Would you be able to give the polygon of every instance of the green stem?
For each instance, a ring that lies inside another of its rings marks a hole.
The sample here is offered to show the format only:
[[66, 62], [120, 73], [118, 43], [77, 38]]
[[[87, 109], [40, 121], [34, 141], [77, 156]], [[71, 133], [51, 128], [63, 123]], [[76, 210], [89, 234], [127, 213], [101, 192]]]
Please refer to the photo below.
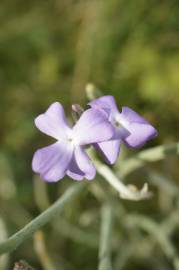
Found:
[[138, 154], [131, 158], [125, 159], [121, 164], [119, 171], [120, 175], [124, 178], [127, 174], [129, 174], [133, 171], [145, 165], [146, 162], [152, 162], [159, 161], [169, 156], [170, 155], [178, 155], [179, 153], [179, 142], [175, 142], [177, 143], [173, 143], [150, 148], [150, 149], [140, 151]]
[[63, 210], [64, 206], [68, 203], [80, 193], [84, 185], [84, 181], [80, 183], [76, 183], [69, 188], [56, 202], [29, 223], [23, 228], [19, 231], [13, 235], [6, 241], [0, 244], [0, 254], [1, 254], [12, 251], [15, 249], [22, 243], [30, 237], [35, 232], [47, 223], [49, 222]]
[[129, 216], [125, 217], [125, 223], [128, 224], [132, 224], [132, 226], [136, 225], [143, 229], [153, 236], [153, 237], [158, 243], [161, 247], [161, 248], [167, 257], [172, 260], [174, 267], [175, 270], [178, 270], [179, 268], [179, 262], [176, 249], [175, 248], [172, 244], [170, 239], [162, 227], [161, 224], [158, 224], [154, 221], [144, 216], [136, 215], [127, 215]]
[[99, 250], [99, 263], [98, 270], [112, 270], [111, 262], [110, 257], [110, 242], [111, 238], [112, 222], [112, 210], [110, 206], [109, 205], [105, 205], [102, 209], [101, 229], [100, 241]]
[[103, 164], [99, 161], [95, 161], [96, 168], [98, 173], [115, 189], [118, 191], [121, 198], [131, 200], [137, 201], [150, 198], [152, 194], [148, 191], [148, 187], [147, 184], [144, 184], [143, 188], [140, 190], [136, 189], [136, 187], [130, 188], [130, 187], [123, 184], [121, 180], [120, 182], [119, 176], [118, 178], [109, 167]]

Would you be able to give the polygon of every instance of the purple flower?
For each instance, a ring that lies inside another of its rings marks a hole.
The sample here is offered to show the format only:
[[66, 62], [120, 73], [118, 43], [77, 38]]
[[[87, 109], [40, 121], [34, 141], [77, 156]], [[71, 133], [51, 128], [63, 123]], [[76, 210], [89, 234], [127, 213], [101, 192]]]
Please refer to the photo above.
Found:
[[112, 139], [108, 141], [99, 143], [95, 145], [103, 154], [107, 160], [110, 164], [114, 164], [119, 154], [121, 140], [129, 147], [136, 148], [140, 147], [146, 143], [149, 140], [157, 136], [157, 132], [155, 128], [147, 121], [138, 114], [131, 109], [127, 107], [122, 107], [122, 111], [121, 114], [118, 110], [115, 100], [113, 96], [103, 96], [89, 103], [89, 105], [93, 108], [103, 109], [106, 114], [107, 119], [109, 120], [115, 129], [115, 131]]
[[85, 176], [89, 181], [95, 177], [96, 170], [90, 159], [84, 149], [84, 145], [100, 142], [110, 139], [113, 135], [114, 130], [111, 125], [106, 119], [104, 112], [92, 108], [85, 111], [72, 129], [69, 125], [68, 125], [62, 105], [55, 101], [48, 109], [45, 113], [38, 116], [35, 120], [35, 124], [39, 130], [57, 140], [54, 144], [38, 150], [35, 152], [32, 163], [32, 167], [35, 172], [40, 174], [41, 178], [50, 182], [55, 182], [63, 178], [66, 174], [76, 180], [82, 180]]

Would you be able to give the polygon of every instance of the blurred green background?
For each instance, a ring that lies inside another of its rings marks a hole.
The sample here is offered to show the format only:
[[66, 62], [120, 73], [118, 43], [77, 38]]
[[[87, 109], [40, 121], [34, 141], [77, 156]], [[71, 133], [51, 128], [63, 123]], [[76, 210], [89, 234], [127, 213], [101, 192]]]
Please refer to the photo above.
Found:
[[[115, 95], [119, 107], [126, 105], [144, 115], [159, 131], [159, 137], [145, 147], [177, 141], [179, 133], [179, 2], [174, 0], [155, 1], [131, 0], [88, 0], [84, 1], [66, 0], [42, 1], [2, 0], [0, 6], [0, 146], [0, 212], [7, 228], [8, 234], [12, 234], [22, 226], [33, 216], [37, 215], [40, 211], [33, 193], [39, 179], [33, 180], [34, 175], [31, 169], [31, 160], [34, 152], [37, 148], [47, 145], [51, 140], [38, 132], [34, 126], [34, 118], [48, 107], [53, 101], [58, 101], [64, 104], [67, 113], [70, 113], [72, 103], [79, 103], [86, 107], [85, 87], [88, 82], [92, 82], [106, 94]], [[48, 248], [55, 269], [97, 269], [97, 249], [78, 243], [54, 230], [49, 224], [44, 230]], [[89, 222], [90, 226], [84, 225], [84, 231], [99, 233], [99, 211], [100, 203], [90, 194], [84, 194], [74, 203], [65, 210], [66, 218], [78, 226], [79, 216], [86, 211], [88, 218], [93, 217]], [[13, 263], [20, 258], [25, 259], [37, 269], [45, 269], [34, 250], [34, 245], [32, 241], [28, 241], [10, 256], [8, 269], [12, 269]], [[163, 269], [173, 269], [170, 263], [159, 251], [156, 268], [152, 268], [149, 263], [153, 253], [151, 252], [147, 258], [137, 259], [120, 268], [116, 265], [116, 269]], [[163, 212], [154, 198], [151, 202], [131, 203], [119, 202], [128, 211], [141, 211], [146, 214], [155, 212], [155, 218], [161, 218], [170, 212]], [[66, 179], [56, 184], [48, 186], [48, 192], [52, 203], [73, 181]], [[158, 165], [157, 169], [165, 166], [165, 174], [169, 174], [177, 182], [178, 172], [178, 159]], [[126, 233], [120, 227], [115, 229], [117, 237], [121, 238], [121, 234]], [[133, 150], [125, 155], [135, 154]], [[58, 221], [59, 227], [66, 227]], [[119, 241], [119, 250], [122, 242]]]

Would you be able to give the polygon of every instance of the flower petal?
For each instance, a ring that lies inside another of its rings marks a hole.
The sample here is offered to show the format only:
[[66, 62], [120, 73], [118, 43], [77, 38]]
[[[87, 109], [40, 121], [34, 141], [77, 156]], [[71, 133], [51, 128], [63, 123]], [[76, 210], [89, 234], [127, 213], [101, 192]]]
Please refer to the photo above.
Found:
[[67, 175], [73, 179], [79, 181], [83, 180], [84, 176], [85, 176], [83, 172], [79, 169], [77, 163], [76, 165], [76, 161], [73, 157], [73, 161], [71, 163], [69, 168], [67, 172]]
[[94, 108], [101, 108], [103, 109], [107, 112], [109, 112], [109, 110], [113, 112], [118, 112], [118, 110], [115, 100], [113, 96], [107, 95], [108, 96], [104, 96], [94, 100], [89, 103], [90, 106]]
[[134, 123], [149, 124], [149, 122], [142, 117], [137, 113], [128, 107], [124, 107], [126, 106], [122, 107], [122, 109], [121, 116], [125, 118], [125, 120], [131, 123], [136, 122]]
[[121, 140], [119, 139], [117, 140], [112, 140], [100, 143], [94, 145], [96, 149], [100, 151], [104, 156], [106, 160], [109, 164], [114, 164], [116, 161], [119, 155], [120, 150], [120, 146]]
[[82, 180], [84, 177], [88, 179], [88, 180], [92, 180], [95, 176], [96, 174], [96, 170], [92, 162], [82, 147], [76, 147], [75, 149], [73, 158], [70, 164], [69, 169], [67, 173], [70, 177], [76, 180]]
[[85, 175], [85, 173], [81, 171], [77, 164], [75, 157], [73, 156], [67, 171], [67, 175], [73, 179], [76, 180], [80, 181], [83, 180], [83, 179]]
[[81, 147], [76, 147], [75, 150], [75, 155], [76, 161], [81, 171], [83, 171], [85, 173], [85, 177], [89, 180], [91, 180], [95, 177], [96, 173], [96, 171], [95, 167], [92, 162], [88, 155], [86, 154], [85, 150]]
[[70, 129], [67, 123], [63, 107], [60, 103], [56, 102], [49, 107], [45, 113], [38, 116], [35, 120], [35, 124], [39, 130], [48, 135], [53, 137], [57, 139], [57, 140], [61, 138], [65, 138], [67, 133]]
[[77, 145], [84, 145], [99, 142], [105, 141], [109, 139], [113, 136], [114, 130], [113, 126], [110, 123], [107, 118], [105, 113], [101, 110], [95, 109], [88, 109], [83, 113], [73, 129], [74, 134]]
[[122, 108], [122, 112], [120, 115], [121, 122], [124, 127], [130, 132], [130, 135], [123, 139], [126, 145], [130, 147], [135, 147], [133, 148], [139, 147], [143, 145], [149, 140], [157, 136], [157, 130], [147, 121], [135, 112], [129, 108], [128, 107], [124, 107]]
[[73, 148], [71, 144], [67, 143], [63, 142], [57, 142], [51, 145], [41, 149], [37, 150], [34, 155], [32, 163], [32, 167], [34, 171], [34, 172], [39, 173], [44, 180], [51, 182], [55, 182], [63, 178], [65, 174], [71, 160], [73, 153]]

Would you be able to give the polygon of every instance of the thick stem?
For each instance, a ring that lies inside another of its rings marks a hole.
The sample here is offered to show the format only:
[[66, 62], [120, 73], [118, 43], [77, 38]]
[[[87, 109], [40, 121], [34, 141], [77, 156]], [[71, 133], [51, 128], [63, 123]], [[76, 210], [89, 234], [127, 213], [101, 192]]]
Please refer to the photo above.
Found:
[[47, 223], [49, 222], [63, 210], [64, 206], [68, 203], [80, 193], [84, 185], [84, 181], [80, 183], [76, 183], [69, 188], [55, 203], [42, 213], [34, 219], [23, 228], [19, 231], [13, 235], [6, 241], [0, 244], [0, 254], [6, 253], [11, 251], [15, 249], [22, 243], [30, 237], [35, 232]]

